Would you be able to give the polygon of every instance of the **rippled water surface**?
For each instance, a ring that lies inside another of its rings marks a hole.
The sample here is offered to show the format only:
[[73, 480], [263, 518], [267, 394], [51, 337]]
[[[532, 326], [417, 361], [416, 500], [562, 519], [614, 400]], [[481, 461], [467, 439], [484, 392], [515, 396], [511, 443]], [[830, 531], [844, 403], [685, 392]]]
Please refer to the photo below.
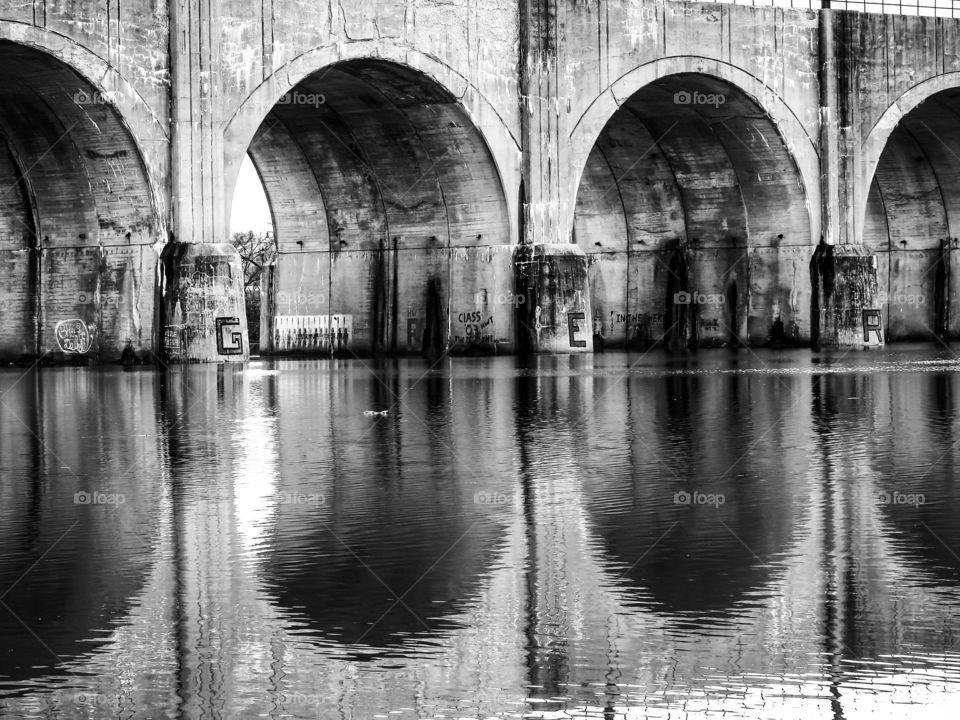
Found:
[[952, 716], [960, 698], [960, 521], [960, 360], [948, 349], [913, 347], [854, 354], [704, 352], [681, 360], [658, 354], [544, 358], [525, 365], [513, 358], [455, 359], [428, 371], [421, 361], [266, 361], [236, 368], [0, 370], [0, 716], [31, 718], [647, 718], [931, 718]]

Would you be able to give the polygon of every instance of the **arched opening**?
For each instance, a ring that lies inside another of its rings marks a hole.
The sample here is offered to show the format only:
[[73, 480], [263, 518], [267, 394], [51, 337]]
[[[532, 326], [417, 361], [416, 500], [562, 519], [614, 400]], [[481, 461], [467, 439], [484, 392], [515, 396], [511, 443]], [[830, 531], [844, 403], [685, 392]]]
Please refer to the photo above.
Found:
[[0, 286], [0, 361], [14, 361], [44, 356], [60, 360], [73, 358], [118, 359], [127, 350], [145, 354], [152, 345], [156, 244], [161, 228], [152, 191], [138, 147], [113, 106], [113, 99], [63, 63], [40, 51], [0, 40], [0, 64], [6, 69], [0, 82], [0, 259], [3, 265]]
[[277, 260], [270, 268], [260, 347], [264, 352], [355, 355], [488, 351], [509, 351], [513, 344], [513, 324], [510, 220], [500, 175], [486, 142], [454, 95], [422, 73], [379, 59], [337, 63], [311, 75], [282, 97], [260, 125], [248, 150], [265, 188], [273, 216], [277, 247]]
[[956, 236], [960, 235], [960, 197], [955, 190], [960, 179], [960, 88], [937, 93], [909, 112], [889, 135], [870, 184], [863, 229], [863, 243], [878, 260], [879, 307], [882, 311], [888, 340], [928, 340], [937, 336], [956, 335], [951, 329], [949, 254], [958, 244]]
[[646, 347], [660, 345], [673, 349], [742, 344], [762, 345], [776, 340], [778, 323], [782, 322], [788, 342], [809, 341], [809, 324], [811, 221], [801, 174], [776, 125], [753, 98], [730, 83], [704, 74], [680, 73], [651, 82], [626, 101], [607, 123], [587, 160], [577, 197], [573, 238], [588, 255], [594, 324], [606, 347]]

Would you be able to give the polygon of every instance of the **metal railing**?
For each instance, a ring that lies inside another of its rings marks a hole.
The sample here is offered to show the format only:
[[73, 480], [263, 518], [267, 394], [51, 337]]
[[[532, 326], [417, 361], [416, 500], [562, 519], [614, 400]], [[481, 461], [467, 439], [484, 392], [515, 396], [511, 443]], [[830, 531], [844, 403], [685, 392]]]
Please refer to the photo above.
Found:
[[955, 18], [960, 18], [960, 0], [882, 0], [875, 2], [863, 0], [699, 0], [705, 2], [714, 2], [747, 5], [759, 7], [781, 7], [803, 9], [829, 9], [914, 16], [925, 16]]

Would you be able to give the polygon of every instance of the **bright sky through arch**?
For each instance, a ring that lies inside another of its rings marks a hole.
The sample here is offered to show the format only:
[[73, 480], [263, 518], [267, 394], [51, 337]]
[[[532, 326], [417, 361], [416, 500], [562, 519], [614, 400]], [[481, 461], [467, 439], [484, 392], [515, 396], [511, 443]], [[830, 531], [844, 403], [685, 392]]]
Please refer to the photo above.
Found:
[[246, 155], [242, 163], [234, 195], [230, 225], [230, 234], [231, 238], [237, 233], [252, 230], [259, 235], [274, 231], [270, 210], [260, 178], [248, 155]]

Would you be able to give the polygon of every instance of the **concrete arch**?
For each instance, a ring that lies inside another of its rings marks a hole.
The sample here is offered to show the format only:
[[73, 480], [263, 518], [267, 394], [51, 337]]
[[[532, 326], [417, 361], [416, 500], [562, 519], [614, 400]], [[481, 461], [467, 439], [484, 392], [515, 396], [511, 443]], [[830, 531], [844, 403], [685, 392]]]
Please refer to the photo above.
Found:
[[154, 209], [162, 225], [160, 235], [166, 237], [168, 200], [162, 192], [169, 170], [169, 148], [170, 138], [166, 121], [150, 105], [126, 77], [99, 55], [65, 35], [39, 27], [0, 19], [0, 41], [9, 41], [46, 54], [66, 65], [80, 76], [107, 99], [136, 146], [148, 174], [153, 192]]
[[730, 84], [756, 103], [774, 124], [798, 168], [806, 196], [810, 225], [810, 242], [813, 246], [819, 239], [821, 226], [820, 209], [820, 165], [816, 144], [792, 109], [767, 85], [755, 76], [733, 65], [714, 59], [697, 56], [674, 56], [656, 60], [640, 66], [620, 77], [599, 94], [581, 117], [576, 120], [570, 134], [570, 165], [573, 169], [567, 187], [567, 200], [564, 207], [565, 227], [572, 228], [577, 196], [587, 159], [608, 122], [631, 97], [652, 83], [667, 76], [688, 73], [712, 77]]
[[[810, 249], [818, 238], [819, 166], [814, 146], [797, 121], [791, 143], [768, 110], [778, 99], [757, 100], [762, 88], [743, 89], [744, 77], [721, 63], [714, 67], [675, 58], [673, 63], [653, 63], [610, 86], [574, 128], [572, 152], [578, 159], [572, 171], [582, 173], [571, 193], [573, 240], [587, 256], [595, 328], [607, 346], [762, 344], [781, 341], [784, 333], [802, 343], [808, 310]], [[696, 307], [675, 297], [690, 296], [689, 289], [696, 291]], [[806, 149], [806, 177], [795, 148]], [[779, 107], [780, 114], [796, 122], [788, 108]], [[613, 189], [618, 190], [620, 208], [614, 207]], [[806, 189], [813, 185], [813, 200]]]
[[[495, 304], [511, 290], [512, 273], [508, 271], [518, 234], [520, 157], [516, 142], [500, 118], [484, 120], [487, 132], [477, 125], [487, 102], [437, 63], [420, 55], [422, 70], [408, 62], [362, 52], [353, 60], [322, 53], [283, 71], [256, 90], [236, 112], [227, 129], [226, 144], [228, 188], [235, 186], [238, 164], [247, 153], [258, 170], [273, 214], [277, 250], [263, 327], [269, 338], [260, 348], [267, 352], [429, 353], [448, 348], [451, 352], [490, 351], [512, 342], [513, 313]], [[490, 125], [501, 140], [490, 143]]]
[[886, 108], [863, 139], [858, 160], [854, 200], [855, 239], [877, 258], [880, 307], [888, 340], [928, 340], [940, 336], [957, 337], [957, 286], [949, 270], [960, 226], [960, 195], [956, 191], [960, 174], [960, 71], [932, 77], [913, 86]]
[[457, 98], [462, 109], [483, 138], [493, 158], [506, 198], [512, 238], [516, 242], [518, 235], [518, 189], [520, 185], [522, 166], [520, 142], [496, 108], [475, 85], [451, 67], [431, 56], [406, 45], [383, 41], [372, 49], [367, 44], [349, 44], [316, 48], [304, 53], [276, 71], [252, 91], [235, 110], [225, 125], [225, 149], [226, 197], [231, 203], [242, 159], [264, 119], [282, 96], [312, 76], [336, 64], [357, 60], [369, 60], [389, 62], [420, 73]]
[[[127, 348], [145, 353], [152, 344], [154, 286], [158, 246], [167, 237], [163, 195], [169, 160], [169, 141], [160, 123], [129, 83], [97, 55], [54, 33], [5, 23], [0, 41], [0, 60], [7, 72], [0, 83], [0, 149], [3, 155], [2, 177], [5, 187], [17, 189], [17, 201], [4, 207], [0, 253], [11, 269], [0, 281], [0, 299], [12, 309], [0, 324], [0, 357], [18, 359], [42, 356], [64, 359], [79, 355], [105, 360], [118, 358]], [[155, 163], [144, 153], [147, 146], [154, 154]]]
[[918, 83], [898, 97], [876, 121], [861, 143], [860, 154], [860, 179], [855, 188], [855, 236], [857, 243], [862, 241], [864, 226], [870, 188], [882, 155], [892, 135], [905, 117], [930, 98], [944, 91], [960, 88], [960, 71], [938, 75]]

